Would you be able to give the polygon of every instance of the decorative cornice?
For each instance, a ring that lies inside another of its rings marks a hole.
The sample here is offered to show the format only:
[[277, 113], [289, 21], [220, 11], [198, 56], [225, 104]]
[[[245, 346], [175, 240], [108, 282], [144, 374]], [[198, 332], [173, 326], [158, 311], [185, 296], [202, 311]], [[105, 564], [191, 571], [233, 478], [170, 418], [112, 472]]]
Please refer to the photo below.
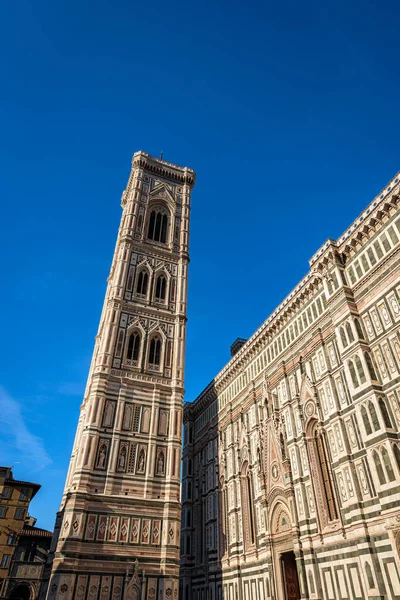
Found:
[[332, 247], [337, 248], [341, 251], [348, 245], [352, 238], [358, 235], [361, 228], [367, 223], [377, 217], [379, 212], [387, 201], [391, 202], [393, 196], [398, 196], [400, 189], [400, 172], [398, 172], [385, 188], [380, 192], [368, 206], [337, 240], [329, 238], [315, 254], [311, 258], [309, 261], [310, 268], [324, 254]]
[[140, 167], [146, 170], [147, 172], [155, 174], [171, 181], [189, 185], [190, 187], [194, 186], [196, 176], [195, 171], [187, 167], [181, 167], [175, 164], [153, 157], [149, 154], [142, 151], [138, 151], [133, 155], [132, 162], [132, 168], [136, 167]]

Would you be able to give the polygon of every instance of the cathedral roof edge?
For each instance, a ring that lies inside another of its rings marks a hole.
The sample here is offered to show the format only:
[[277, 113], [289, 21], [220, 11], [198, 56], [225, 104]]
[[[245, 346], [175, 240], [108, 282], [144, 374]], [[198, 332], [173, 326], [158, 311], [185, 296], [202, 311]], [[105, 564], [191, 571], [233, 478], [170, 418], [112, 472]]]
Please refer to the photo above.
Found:
[[[284, 310], [289, 309], [293, 301], [300, 293], [304, 293], [316, 280], [320, 280], [320, 275], [315, 268], [315, 262], [327, 248], [340, 248], [343, 242], [347, 240], [345, 233], [336, 240], [329, 238], [318, 252], [310, 259], [309, 263], [311, 267], [302, 279], [255, 331], [237, 352], [199, 395], [195, 399], [191, 404], [192, 410], [196, 410], [197, 407], [210, 391], [211, 387], [217, 388], [235, 365], [237, 366], [241, 361], [246, 360], [246, 355], [250, 350], [256, 340], [259, 340], [263, 333], [265, 335], [267, 329], [275, 323], [277, 319], [281, 317]], [[400, 190], [400, 172], [398, 172], [385, 188], [374, 199], [345, 232], [353, 233], [353, 230], [358, 230], [358, 225], [362, 223], [366, 215], [370, 216], [373, 212], [377, 212], [382, 204], [389, 195]]]
[[356, 219], [346, 229], [336, 240], [329, 238], [308, 261], [311, 268], [326, 250], [329, 246], [339, 247], [346, 242], [349, 237], [353, 235], [356, 230], [363, 224], [364, 220], [372, 216], [373, 213], [378, 211], [379, 207], [396, 188], [400, 190], [400, 170], [379, 193], [375, 197]]

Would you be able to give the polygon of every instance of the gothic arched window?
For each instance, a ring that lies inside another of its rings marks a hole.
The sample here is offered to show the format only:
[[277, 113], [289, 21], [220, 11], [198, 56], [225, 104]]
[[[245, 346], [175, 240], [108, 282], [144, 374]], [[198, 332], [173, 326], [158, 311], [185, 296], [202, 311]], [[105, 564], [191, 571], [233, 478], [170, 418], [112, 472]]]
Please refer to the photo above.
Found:
[[156, 336], [151, 339], [149, 351], [149, 365], [153, 367], [159, 367], [161, 358], [161, 340], [159, 336]]
[[385, 403], [381, 397], [379, 400], [379, 405], [384, 422], [386, 427], [388, 428], [392, 428], [392, 424], [391, 421], [386, 404]]
[[168, 224], [168, 218], [167, 214], [159, 211], [153, 210], [150, 215], [149, 221], [148, 232], [148, 239], [158, 242], [165, 243], [167, 242]]
[[373, 451], [373, 458], [376, 470], [380, 484], [383, 485], [387, 482], [386, 481], [381, 462], [379, 455], [377, 451]]
[[350, 373], [354, 388], [356, 388], [359, 386], [359, 382], [355, 371], [354, 365], [352, 361], [348, 361], [348, 365]]
[[140, 340], [140, 333], [136, 332], [130, 335], [128, 343], [127, 355], [127, 359], [130, 360], [137, 361], [139, 360]]
[[136, 294], [143, 297], [147, 296], [148, 285], [149, 279], [149, 275], [147, 271], [143, 270], [139, 272], [136, 289]]
[[372, 401], [369, 401], [368, 406], [369, 411], [371, 416], [372, 422], [374, 429], [374, 431], [378, 431], [380, 428], [379, 420], [376, 411], [375, 407]]
[[385, 447], [382, 447], [381, 452], [382, 457], [386, 473], [389, 480], [391, 482], [395, 480], [395, 476], [391, 463], [389, 455]]
[[320, 474], [321, 486], [329, 521], [336, 520], [338, 516], [330, 470], [330, 466], [327, 459], [327, 455], [325, 446], [325, 442], [321, 433], [320, 433], [315, 426], [313, 440], [316, 459], [317, 459], [319, 474]]
[[163, 275], [159, 275], [156, 281], [155, 298], [158, 301], [165, 301], [166, 295], [166, 277]]
[[368, 562], [365, 562], [365, 572], [367, 577], [368, 585], [369, 589], [373, 589], [375, 586], [372, 574], [371, 568]]
[[345, 332], [343, 327], [340, 327], [340, 333], [342, 345], [344, 348], [347, 347], [348, 343]]
[[354, 359], [358, 374], [360, 381], [361, 384], [365, 383], [366, 381], [365, 373], [364, 372], [361, 361], [358, 355], [356, 354]]
[[399, 445], [394, 444], [393, 446], [393, 450], [397, 466], [400, 472], [400, 450], [398, 446]]
[[372, 434], [372, 430], [370, 422], [366, 408], [364, 405], [362, 405], [361, 410], [361, 414], [363, 421], [365, 430], [366, 430], [367, 435], [368, 435]]
[[[280, 433], [280, 442], [282, 457], [283, 460], [285, 460], [286, 456], [286, 451], [285, 442], [284, 438], [283, 433]], [[261, 460], [260, 458], [260, 462], [261, 464]]]
[[350, 343], [354, 341], [354, 337], [353, 332], [351, 326], [349, 322], [347, 322], [346, 325], [346, 329], [348, 338], [350, 342]]
[[247, 507], [250, 530], [251, 544], [254, 544], [255, 540], [254, 514], [253, 493], [252, 489], [252, 485], [251, 474], [248, 472], [246, 476], [246, 487], [248, 504]]
[[311, 570], [309, 570], [308, 573], [308, 577], [309, 581], [310, 589], [311, 594], [315, 594], [315, 588], [313, 576]]
[[364, 352], [364, 356], [371, 379], [377, 381], [377, 378], [375, 370], [373, 365], [372, 360], [368, 352]]
[[118, 334], [116, 348], [115, 354], [117, 358], [121, 356], [123, 340], [124, 340], [124, 330], [121, 329]]
[[355, 318], [354, 321], [356, 329], [359, 339], [365, 339], [364, 336], [364, 334], [359, 319]]

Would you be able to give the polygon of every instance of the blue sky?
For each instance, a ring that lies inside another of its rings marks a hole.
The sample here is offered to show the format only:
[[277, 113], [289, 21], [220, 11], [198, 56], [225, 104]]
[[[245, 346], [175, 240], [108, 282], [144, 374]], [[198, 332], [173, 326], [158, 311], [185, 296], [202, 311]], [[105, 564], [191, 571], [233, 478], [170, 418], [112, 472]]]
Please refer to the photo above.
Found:
[[0, 464], [15, 464], [15, 477], [36, 480], [43, 487], [31, 506], [40, 526], [51, 528], [59, 505], [120, 217], [120, 198], [129, 174], [131, 155], [139, 149], [194, 168], [197, 173], [192, 212], [186, 383], [187, 400], [193, 400], [229, 358], [229, 346], [237, 336], [248, 337], [308, 270], [308, 260], [328, 236], [337, 237], [399, 169], [399, 4], [394, 2], [236, 2], [132, 2], [23, 0], [3, 5], [0, 36], [1, 274]]

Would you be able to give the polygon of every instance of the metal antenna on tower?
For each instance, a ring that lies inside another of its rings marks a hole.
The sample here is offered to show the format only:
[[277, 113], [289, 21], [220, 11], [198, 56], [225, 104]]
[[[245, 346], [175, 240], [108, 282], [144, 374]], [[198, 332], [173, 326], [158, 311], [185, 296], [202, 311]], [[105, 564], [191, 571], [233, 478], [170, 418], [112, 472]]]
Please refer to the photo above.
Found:
[[161, 151], [160, 154], [160, 160], [164, 159], [163, 158], [163, 151]]

